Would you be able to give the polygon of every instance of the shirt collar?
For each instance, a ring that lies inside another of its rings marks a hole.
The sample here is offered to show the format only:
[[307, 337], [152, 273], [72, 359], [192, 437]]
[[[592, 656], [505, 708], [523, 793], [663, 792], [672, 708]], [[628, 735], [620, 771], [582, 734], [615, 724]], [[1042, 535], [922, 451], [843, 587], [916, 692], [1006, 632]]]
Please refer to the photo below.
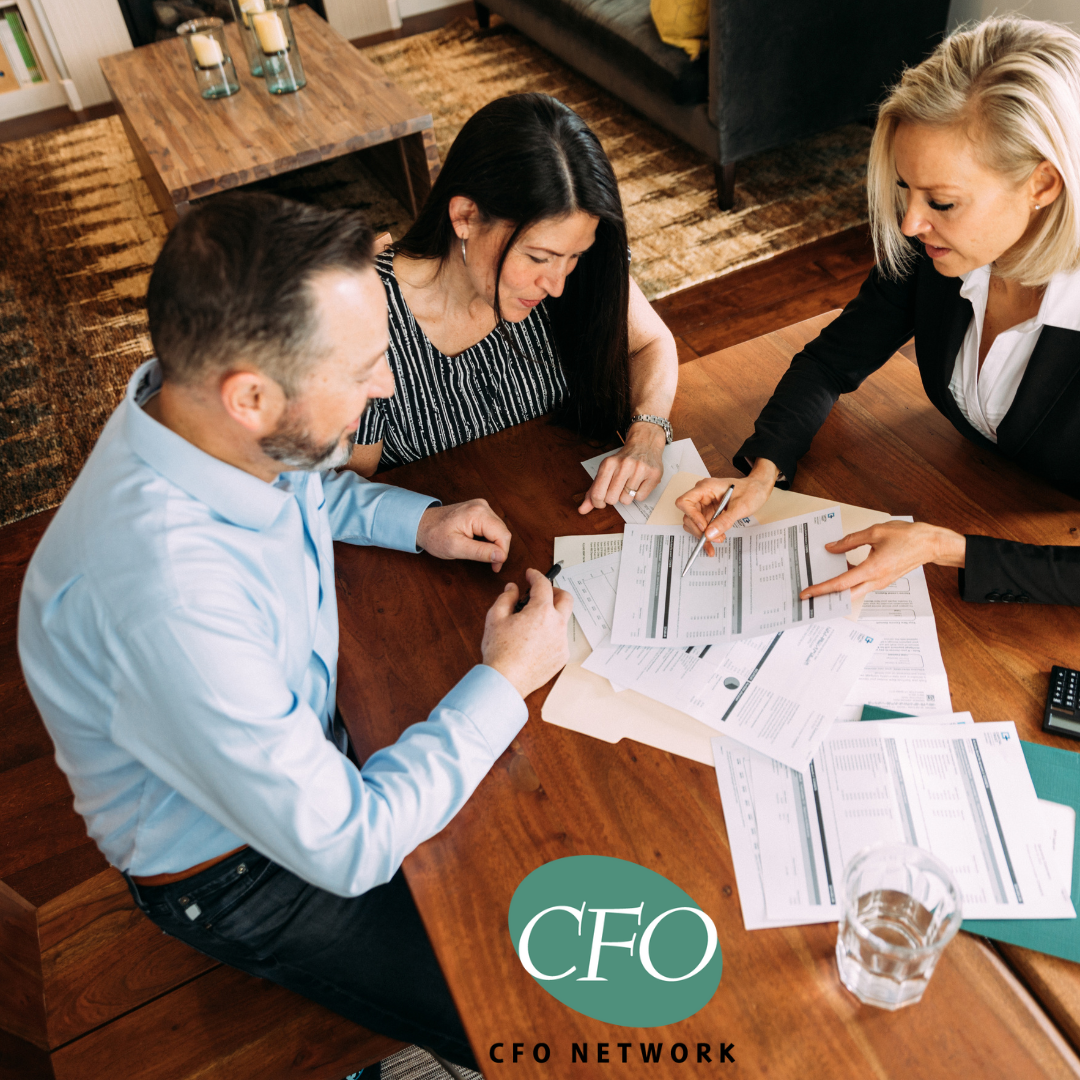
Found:
[[130, 379], [122, 406], [124, 435], [132, 449], [154, 470], [196, 499], [205, 504], [222, 518], [237, 525], [254, 530], [264, 530], [273, 523], [292, 494], [207, 454], [190, 442], [150, 417], [143, 409], [143, 404], [159, 390], [163, 381], [159, 362], [155, 358], [139, 366]]
[[1043, 324], [1067, 330], [1080, 331], [1080, 270], [1072, 272], [1055, 274], [1047, 286], [1038, 317]]
[[[1080, 332], [1080, 270], [1071, 272], [1061, 272], [1053, 276], [1047, 286], [1037, 315], [1012, 329], [1036, 329], [1045, 325]], [[972, 302], [974, 309], [981, 314], [985, 309], [990, 277], [990, 265], [985, 265], [961, 275], [962, 285], [959, 294]]]

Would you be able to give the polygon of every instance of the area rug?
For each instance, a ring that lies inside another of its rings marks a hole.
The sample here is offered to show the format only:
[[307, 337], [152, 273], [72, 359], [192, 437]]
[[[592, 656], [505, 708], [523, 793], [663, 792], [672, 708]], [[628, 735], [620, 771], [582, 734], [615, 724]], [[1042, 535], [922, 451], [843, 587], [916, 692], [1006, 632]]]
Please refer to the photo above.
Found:
[[[168, 231], [142, 178], [119, 119], [113, 116], [19, 142], [0, 144], [0, 344], [0, 526], [58, 504], [77, 475], [135, 368], [152, 354], [144, 302], [150, 271]], [[283, 185], [286, 194], [361, 208], [376, 227], [400, 234], [410, 220], [401, 206], [370, 177], [344, 176], [330, 168]]]
[[[0, 417], [0, 526], [58, 504], [68, 490], [137, 365], [151, 355], [144, 305], [145, 286], [167, 230], [142, 179], [118, 118], [112, 117], [0, 147]], [[514, 31], [479, 34], [475, 23], [461, 19], [438, 31], [368, 48], [366, 55], [432, 112], [438, 145], [444, 153], [467, 117], [490, 99], [522, 90], [543, 90], [570, 104], [594, 127], [614, 163], [627, 213], [636, 279], [651, 300], [865, 221], [864, 170], [870, 131], [855, 125], [739, 164], [735, 209], [721, 214], [715, 207], [712, 163], [634, 114]], [[375, 227], [399, 237], [411, 222], [406, 212], [372, 177], [333, 166], [274, 181], [281, 192], [328, 205], [361, 207]]]

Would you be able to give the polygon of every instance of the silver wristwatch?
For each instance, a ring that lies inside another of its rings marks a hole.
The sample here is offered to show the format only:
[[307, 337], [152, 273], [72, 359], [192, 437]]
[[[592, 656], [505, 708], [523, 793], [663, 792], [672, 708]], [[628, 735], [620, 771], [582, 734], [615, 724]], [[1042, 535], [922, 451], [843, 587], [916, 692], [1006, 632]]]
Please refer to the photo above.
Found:
[[667, 419], [653, 415], [641, 414], [636, 414], [629, 419], [631, 425], [637, 422], [645, 422], [654, 424], [660, 427], [664, 430], [667, 444], [671, 444], [673, 440], [673, 434], [671, 424]]

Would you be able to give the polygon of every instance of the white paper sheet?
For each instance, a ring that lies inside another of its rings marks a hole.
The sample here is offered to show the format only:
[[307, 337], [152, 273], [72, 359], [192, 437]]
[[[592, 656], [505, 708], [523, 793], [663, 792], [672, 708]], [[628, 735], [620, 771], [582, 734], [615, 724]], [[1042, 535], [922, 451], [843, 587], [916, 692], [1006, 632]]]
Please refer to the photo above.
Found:
[[[691, 439], [676, 440], [665, 447], [662, 455], [664, 472], [660, 482], [647, 498], [635, 501], [628, 505], [615, 504], [615, 508], [622, 518], [629, 523], [645, 524], [660, 499], [667, 484], [673, 476], [680, 472], [687, 472], [707, 477], [708, 471]], [[591, 478], [595, 480], [602, 461], [619, 451], [612, 451], [582, 462], [583, 467]]]
[[[598, 649], [611, 646], [610, 635], [616, 600], [616, 590], [621, 553], [614, 553], [564, 569], [556, 579], [555, 584], [570, 593], [574, 599], [574, 615], [591, 648]], [[673, 649], [672, 652], [705, 659], [710, 657], [714, 666], [724, 649], [715, 650], [709, 643], [702, 645]]]
[[1071, 918], [1076, 914], [1059, 881], [1051, 838], [1012, 722], [957, 725], [953, 716], [904, 724], [889, 722], [834, 726], [806, 769], [794, 770], [725, 738], [712, 740], [718, 779], [746, 929], [835, 921], [840, 917], [842, 870], [857, 852], [874, 842], [907, 842], [930, 850], [950, 867], [963, 893], [963, 916], [974, 919]]
[[[564, 569], [614, 553], [621, 552], [623, 534], [580, 534], [554, 538], [554, 562], [561, 563]], [[572, 616], [568, 625], [568, 640], [571, 663], [580, 662], [590, 654], [591, 647], [576, 618]]]
[[608, 642], [616, 601], [616, 591], [621, 553], [617, 551], [610, 554], [573, 566], [565, 567], [555, 580], [556, 586], [569, 592], [574, 597], [574, 616], [593, 650]]
[[858, 621], [860, 626], [876, 630], [879, 641], [877, 649], [855, 684], [838, 717], [845, 721], [859, 720], [864, 704], [917, 715], [951, 713], [951, 698], [947, 674], [942, 660], [933, 611], [923, 569], [919, 567], [887, 588], [866, 595]]
[[596, 649], [581, 666], [614, 682], [682, 711], [705, 724], [797, 769], [805, 766], [831, 726], [842, 702], [876, 646], [872, 635], [842, 619], [721, 646], [702, 659], [678, 650], [620, 646]]
[[1071, 896], [1074, 845], [1075, 839], [1076, 811], [1070, 806], [1053, 802], [1048, 800], [1039, 799], [1039, 808], [1043, 818], [1043, 825], [1050, 838], [1050, 847], [1048, 855], [1054, 880], [1058, 883], [1066, 896]]
[[683, 529], [657, 526], [628, 526], [625, 531], [612, 636], [612, 644], [666, 647], [725, 642], [760, 636], [799, 625], [843, 617], [852, 612], [849, 590], [807, 600], [798, 599], [801, 589], [846, 571], [846, 558], [826, 552], [824, 544], [844, 536], [840, 511], [831, 509], [733, 531], [710, 558], [702, 552], [684, 578], [681, 573], [697, 542]]

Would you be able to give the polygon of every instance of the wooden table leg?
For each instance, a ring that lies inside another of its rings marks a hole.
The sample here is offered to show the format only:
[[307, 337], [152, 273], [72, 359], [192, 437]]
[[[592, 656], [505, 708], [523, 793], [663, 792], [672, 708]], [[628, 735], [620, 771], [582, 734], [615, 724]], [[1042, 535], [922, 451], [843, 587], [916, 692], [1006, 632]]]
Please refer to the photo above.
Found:
[[357, 155], [394, 197], [416, 218], [441, 167], [433, 130], [426, 130], [410, 134], [396, 140], [358, 151]]

